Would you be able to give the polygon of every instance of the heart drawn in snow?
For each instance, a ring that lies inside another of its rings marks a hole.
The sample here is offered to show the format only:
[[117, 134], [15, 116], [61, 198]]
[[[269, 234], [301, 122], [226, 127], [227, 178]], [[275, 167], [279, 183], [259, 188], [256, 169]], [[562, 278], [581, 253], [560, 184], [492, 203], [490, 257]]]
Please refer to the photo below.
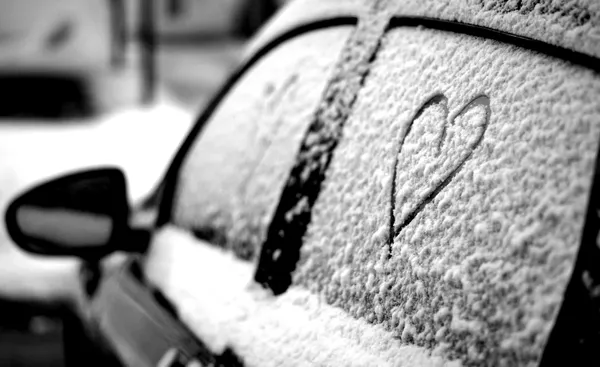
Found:
[[393, 240], [417, 215], [429, 203], [442, 191], [461, 169], [482, 140], [490, 119], [489, 97], [482, 95], [475, 97], [449, 118], [448, 99], [444, 94], [437, 94], [429, 99], [419, 108], [407, 127], [399, 142], [399, 151], [394, 161], [391, 191], [390, 226], [388, 243], [390, 252]]

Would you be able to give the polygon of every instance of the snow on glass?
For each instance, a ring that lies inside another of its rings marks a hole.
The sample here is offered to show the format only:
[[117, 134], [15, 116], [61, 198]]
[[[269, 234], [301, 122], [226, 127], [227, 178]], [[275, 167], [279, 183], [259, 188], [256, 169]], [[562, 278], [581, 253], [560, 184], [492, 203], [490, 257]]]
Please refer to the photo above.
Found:
[[[600, 108], [586, 97], [600, 93], [600, 82], [588, 72], [527, 51], [487, 41], [423, 30], [399, 29], [388, 33], [347, 126], [330, 168], [324, 188], [316, 204], [295, 277], [295, 284], [300, 284], [357, 318], [382, 326], [402, 344], [417, 345], [468, 365], [524, 365], [538, 363], [569, 278], [580, 239], [598, 143]], [[431, 191], [462, 162], [462, 168], [431, 198]], [[489, 103], [462, 110], [478, 96], [487, 96]], [[395, 174], [396, 195], [392, 203], [389, 197]], [[393, 226], [391, 252], [388, 247], [390, 222]], [[408, 225], [403, 225], [416, 209], [421, 208]], [[429, 101], [433, 101], [418, 116], [417, 112]]]
[[[580, 239], [600, 128], [600, 106], [587, 97], [600, 94], [600, 83], [590, 72], [523, 49], [484, 40], [427, 30], [406, 28], [389, 31], [344, 129], [313, 211], [291, 288], [279, 298], [248, 290], [254, 265], [245, 262], [243, 276], [227, 275], [217, 281], [225, 299], [199, 300], [198, 265], [186, 275], [194, 284], [186, 283], [183, 275], [162, 280], [182, 301], [188, 320], [198, 333], [235, 346], [251, 366], [276, 361], [292, 365], [310, 361], [317, 365], [356, 363], [383, 365], [412, 361], [406, 347], [437, 360], [419, 364], [439, 365], [451, 360], [466, 365], [534, 365], [539, 360], [567, 284]], [[261, 80], [285, 81], [293, 52], [308, 52], [299, 39], [285, 46], [291, 48], [269, 57], [233, 91], [200, 139], [184, 169], [176, 216], [178, 223], [194, 227], [222, 228], [233, 250], [237, 241], [256, 246], [260, 245], [303, 136], [318, 101], [331, 60], [325, 52], [298, 79], [298, 87], [311, 86], [286, 103], [276, 134], [254, 170], [252, 182], [240, 182], [249, 161], [255, 162], [252, 138], [244, 123], [257, 115]], [[307, 43], [341, 47], [345, 30], [334, 30], [306, 36]], [[244, 207], [230, 195], [248, 184]], [[334, 350], [326, 345], [336, 332], [346, 335]], [[203, 318], [204, 309], [214, 307], [214, 324]], [[319, 304], [318, 313], [303, 305], [308, 302]], [[223, 269], [237, 266], [223, 262]], [[354, 354], [365, 351], [365, 359]]]

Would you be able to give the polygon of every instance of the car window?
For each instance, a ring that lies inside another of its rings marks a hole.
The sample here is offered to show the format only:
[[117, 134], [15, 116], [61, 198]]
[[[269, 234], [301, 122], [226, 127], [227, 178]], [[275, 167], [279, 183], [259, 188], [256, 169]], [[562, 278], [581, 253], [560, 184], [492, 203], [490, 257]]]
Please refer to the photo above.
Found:
[[310, 120], [320, 101], [325, 87], [342, 48], [351, 32], [352, 26], [336, 26], [299, 35], [274, 49], [249, 69], [223, 100], [206, 123], [205, 127], [187, 154], [180, 171], [174, 203], [173, 222], [180, 226], [193, 229], [199, 237], [232, 249], [242, 258], [252, 258], [264, 238], [266, 230]]
[[581, 239], [600, 135], [600, 77], [590, 69], [512, 45], [450, 32], [403, 27], [388, 31], [348, 121], [317, 200], [294, 277], [294, 285], [307, 289], [358, 319], [382, 326], [404, 344], [418, 345], [451, 359], [460, 359], [464, 364], [521, 365], [536, 363], [542, 352], [572, 272]]

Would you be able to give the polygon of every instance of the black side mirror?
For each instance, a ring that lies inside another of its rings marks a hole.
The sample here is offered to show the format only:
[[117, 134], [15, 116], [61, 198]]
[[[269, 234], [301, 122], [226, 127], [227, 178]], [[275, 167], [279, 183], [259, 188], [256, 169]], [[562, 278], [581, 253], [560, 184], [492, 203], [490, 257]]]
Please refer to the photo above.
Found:
[[117, 250], [123, 250], [131, 238], [130, 234], [135, 231], [128, 227], [129, 207], [127, 201], [126, 181], [122, 172], [115, 168], [104, 168], [72, 174], [45, 183], [26, 192], [12, 202], [6, 213], [6, 222], [8, 233], [16, 244], [27, 251], [39, 254], [61, 256], [75, 256], [89, 260], [96, 260]]

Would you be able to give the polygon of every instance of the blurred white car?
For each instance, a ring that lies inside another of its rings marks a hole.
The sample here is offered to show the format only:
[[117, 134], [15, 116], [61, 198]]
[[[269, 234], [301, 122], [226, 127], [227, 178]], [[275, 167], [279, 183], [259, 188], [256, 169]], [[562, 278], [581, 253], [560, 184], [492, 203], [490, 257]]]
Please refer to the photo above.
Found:
[[[1, 115], [40, 117], [52, 118], [52, 114], [63, 116], [86, 116], [139, 102], [143, 84], [142, 74], [134, 46], [127, 41], [128, 26], [125, 2], [120, 0], [89, 0], [85, 1], [69, 0], [56, 0], [51, 2], [40, 0], [0, 0], [0, 76], [3, 82], [0, 89], [0, 94], [6, 103], [0, 109]], [[22, 103], [24, 99], [29, 101], [29, 105]]]
[[[0, 210], [5, 210], [10, 200], [21, 190], [54, 175], [99, 164], [114, 164], [126, 171], [129, 179], [138, 182], [129, 199], [134, 206], [149, 195], [156, 188], [173, 153], [192, 123], [193, 115], [162, 91], [152, 105], [140, 103], [144, 93], [142, 66], [131, 53], [135, 42], [129, 42], [128, 49], [118, 34], [125, 24], [115, 24], [114, 5], [123, 1], [71, 1], [1, 0], [0, 6], [0, 124]], [[0, 324], [27, 325], [33, 313], [55, 308], [75, 284], [71, 281], [79, 263], [71, 257], [46, 261], [22, 252], [9, 238], [4, 225], [0, 225], [0, 305], [3, 312]], [[23, 303], [33, 305], [31, 310], [18, 306]]]

